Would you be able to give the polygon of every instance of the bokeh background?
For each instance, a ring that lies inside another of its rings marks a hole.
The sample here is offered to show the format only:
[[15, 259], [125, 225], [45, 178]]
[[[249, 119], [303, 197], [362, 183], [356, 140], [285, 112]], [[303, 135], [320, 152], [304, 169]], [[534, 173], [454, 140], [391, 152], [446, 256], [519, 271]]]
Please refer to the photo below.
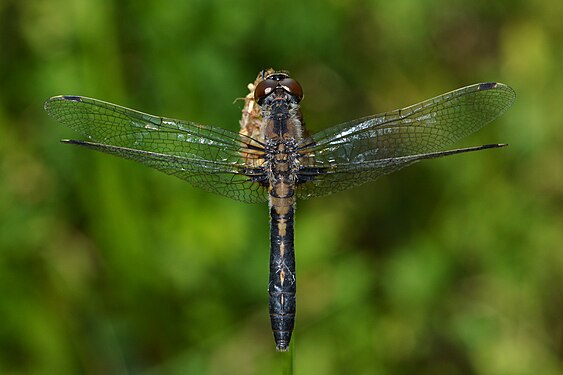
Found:
[[563, 73], [563, 2], [558, 0], [304, 1], [132, 1], [0, 0], [0, 374], [276, 374], [288, 371], [289, 354], [276, 354], [267, 315], [268, 221], [266, 205], [248, 205], [200, 191], [177, 179], [124, 160], [59, 143], [59, 139], [80, 137], [47, 117], [42, 103], [53, 94], [76, 94], [94, 97], [152, 113], [237, 129], [242, 102], [232, 102], [247, 93], [246, 86], [262, 68], [288, 69], [304, 88], [303, 112], [312, 132], [361, 116], [402, 107], [475, 82], [500, 81], [513, 86], [518, 100], [504, 116], [457, 146], [504, 142], [510, 147], [425, 162], [350, 191], [298, 203], [296, 230], [298, 305], [293, 364], [297, 374], [563, 374]]

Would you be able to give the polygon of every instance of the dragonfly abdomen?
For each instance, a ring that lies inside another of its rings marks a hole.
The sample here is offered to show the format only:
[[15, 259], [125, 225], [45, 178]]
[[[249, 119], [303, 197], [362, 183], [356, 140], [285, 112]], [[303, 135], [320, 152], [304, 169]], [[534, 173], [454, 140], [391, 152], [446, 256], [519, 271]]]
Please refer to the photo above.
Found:
[[[280, 182], [278, 186], [274, 186], [270, 194], [270, 238], [271, 242], [270, 259], [269, 301], [271, 325], [276, 345], [276, 349], [280, 351], [287, 351], [294, 325], [295, 313], [296, 286], [294, 246], [294, 219], [295, 201], [292, 187]], [[286, 193], [277, 196], [276, 191]]]

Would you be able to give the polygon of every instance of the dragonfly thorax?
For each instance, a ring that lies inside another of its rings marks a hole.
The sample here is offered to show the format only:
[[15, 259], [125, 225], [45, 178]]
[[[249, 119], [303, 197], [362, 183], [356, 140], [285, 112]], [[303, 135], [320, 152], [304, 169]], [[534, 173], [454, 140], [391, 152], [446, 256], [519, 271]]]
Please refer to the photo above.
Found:
[[298, 104], [291, 95], [277, 88], [275, 94], [267, 98], [261, 106], [263, 122], [263, 129], [262, 133], [265, 140], [274, 139], [293, 139], [297, 141], [301, 140], [302, 136], [302, 129], [300, 108]]
[[268, 176], [270, 184], [281, 181], [291, 184], [294, 184], [297, 180], [297, 174], [300, 168], [299, 157], [297, 150], [297, 142], [292, 139], [288, 140], [270, 140], [266, 143], [265, 152], [266, 155], [264, 167]]

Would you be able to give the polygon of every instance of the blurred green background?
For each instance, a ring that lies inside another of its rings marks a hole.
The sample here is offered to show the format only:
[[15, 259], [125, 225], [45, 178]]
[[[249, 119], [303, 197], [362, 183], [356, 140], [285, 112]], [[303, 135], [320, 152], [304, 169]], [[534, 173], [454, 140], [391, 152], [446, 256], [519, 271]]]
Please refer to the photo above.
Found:
[[514, 106], [493, 124], [456, 146], [503, 142], [510, 147], [425, 162], [350, 191], [298, 203], [296, 230], [298, 297], [294, 366], [297, 374], [563, 374], [563, 81], [563, 4], [560, 0], [302, 1], [134, 1], [2, 0], [0, 10], [0, 374], [278, 374], [286, 364], [287, 354], [275, 353], [267, 310], [268, 220], [266, 205], [247, 205], [200, 191], [177, 179], [124, 160], [59, 143], [59, 139], [81, 137], [50, 119], [43, 110], [43, 102], [52, 95], [71, 94], [90, 96], [156, 114], [237, 129], [242, 103], [232, 101], [247, 94], [246, 86], [262, 68], [288, 69], [304, 88], [303, 112], [312, 132], [344, 121], [405, 106], [475, 82], [498, 81], [511, 85], [518, 94]]

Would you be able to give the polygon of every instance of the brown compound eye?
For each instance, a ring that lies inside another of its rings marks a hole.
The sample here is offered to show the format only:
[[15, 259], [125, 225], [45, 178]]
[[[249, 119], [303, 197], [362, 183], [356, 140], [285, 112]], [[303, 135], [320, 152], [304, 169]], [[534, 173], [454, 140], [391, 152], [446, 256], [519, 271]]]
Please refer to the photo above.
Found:
[[271, 79], [266, 79], [257, 84], [256, 88], [255, 86], [254, 95], [254, 100], [259, 104], [261, 104], [264, 99], [278, 86], [278, 81]]
[[303, 96], [303, 91], [299, 83], [295, 80], [291, 78], [285, 78], [279, 82], [279, 85], [285, 89], [285, 90], [296, 98], [298, 102], [302, 100]]

